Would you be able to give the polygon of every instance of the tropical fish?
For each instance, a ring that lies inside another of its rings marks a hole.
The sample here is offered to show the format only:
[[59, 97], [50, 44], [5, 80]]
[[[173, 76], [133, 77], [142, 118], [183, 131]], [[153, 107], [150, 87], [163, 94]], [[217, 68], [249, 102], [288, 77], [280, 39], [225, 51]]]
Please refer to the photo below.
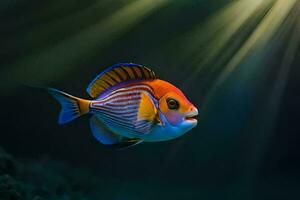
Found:
[[197, 120], [198, 110], [185, 96], [180, 89], [165, 81], [158, 79], [152, 70], [142, 65], [130, 63], [120, 63], [110, 67], [98, 75], [89, 85], [86, 92], [91, 96], [91, 100], [82, 99], [52, 88], [47, 88], [48, 92], [61, 104], [61, 111], [59, 117], [59, 123], [64, 124], [71, 121], [76, 118], [85, 114], [91, 114], [90, 125], [91, 130], [95, 138], [102, 144], [122, 148], [132, 146], [144, 142], [153, 142], [169, 140], [176, 138], [184, 134], [197, 125]]

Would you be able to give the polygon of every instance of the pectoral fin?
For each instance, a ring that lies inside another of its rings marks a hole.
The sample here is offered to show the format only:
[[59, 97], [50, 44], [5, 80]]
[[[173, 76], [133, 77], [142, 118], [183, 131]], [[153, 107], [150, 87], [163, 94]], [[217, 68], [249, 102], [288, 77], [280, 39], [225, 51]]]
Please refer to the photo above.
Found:
[[154, 103], [152, 98], [148, 93], [144, 92], [142, 92], [141, 95], [141, 99], [138, 112], [138, 120], [143, 120], [154, 123], [162, 124], [162, 122], [160, 118], [159, 112]]
[[151, 98], [146, 92], [142, 92], [141, 94], [141, 98], [138, 113], [138, 120], [145, 120], [150, 122], [154, 122], [157, 115], [157, 110], [152, 99]]
[[155, 124], [161, 124], [161, 122], [158, 111], [150, 94], [146, 93], [147, 92], [142, 92], [141, 94], [141, 98], [140, 102], [139, 107], [136, 124], [135, 123], [136, 130], [140, 131], [138, 132], [148, 133]]

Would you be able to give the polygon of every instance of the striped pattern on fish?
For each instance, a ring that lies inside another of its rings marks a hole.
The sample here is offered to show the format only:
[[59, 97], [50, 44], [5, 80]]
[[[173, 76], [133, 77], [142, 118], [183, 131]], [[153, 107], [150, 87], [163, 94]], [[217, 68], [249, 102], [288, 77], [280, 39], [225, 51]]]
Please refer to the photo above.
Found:
[[178, 137], [186, 133], [197, 125], [197, 120], [198, 110], [186, 97], [180, 89], [168, 82], [157, 78], [154, 72], [147, 67], [139, 64], [131, 63], [119, 63], [109, 67], [100, 73], [91, 81], [86, 90], [91, 99], [83, 99], [52, 88], [44, 88], [61, 104], [61, 111], [58, 119], [59, 124], [65, 124], [83, 115], [88, 114], [93, 115], [90, 119], [90, 124], [91, 130], [95, 139], [105, 145], [117, 148], [127, 148], [145, 142], [153, 142], [170, 140]]
[[152, 88], [146, 85], [140, 85], [136, 86], [130, 86], [118, 89], [112, 92], [103, 98], [91, 102], [90, 106], [90, 110], [92, 113], [97, 114], [98, 118], [107, 125], [117, 124], [118, 128], [140, 134], [147, 134], [151, 130], [153, 123], [143, 120], [138, 120], [137, 116], [140, 103], [141, 99], [141, 95], [143, 92], [148, 94], [152, 96], [153, 92]]

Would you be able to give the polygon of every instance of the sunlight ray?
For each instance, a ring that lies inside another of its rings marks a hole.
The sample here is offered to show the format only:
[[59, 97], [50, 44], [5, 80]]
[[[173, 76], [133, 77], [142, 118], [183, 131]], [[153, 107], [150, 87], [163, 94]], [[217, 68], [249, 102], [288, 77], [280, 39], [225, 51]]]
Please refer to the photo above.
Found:
[[139, 23], [156, 10], [167, 4], [171, 0], [158, 0], [154, 2], [151, 0], [136, 0], [117, 11], [108, 17], [102, 20], [98, 23], [81, 32], [77, 35], [71, 37], [49, 49], [42, 50], [40, 53], [29, 56], [11, 65], [0, 71], [0, 78], [4, 81], [1, 85], [0, 89], [7, 92], [11, 89], [15, 87], [20, 83], [26, 83], [31, 82], [40, 83], [47, 80], [56, 80], [63, 77], [65, 73], [74, 68], [82, 61], [94, 55], [96, 51], [105, 47], [111, 42]]
[[278, 0], [269, 12], [255, 30], [244, 44], [224, 68], [220, 75], [220, 76], [214, 85], [211, 91], [212, 92], [222, 85], [230, 75], [241, 62], [254, 48], [258, 49], [267, 44], [267, 43], [278, 30], [280, 26], [290, 12], [293, 7], [297, 1], [295, 0]]
[[232, 38], [243, 26], [247, 26], [246, 22], [252, 19], [254, 15], [258, 15], [258, 13], [263, 11], [267, 7], [271, 5], [275, 1], [271, 0], [263, 1], [259, 0], [251, 1], [251, 3], [246, 0], [242, 0], [238, 1], [234, 1], [209, 18], [206, 23], [195, 30], [193, 30], [185, 36], [184, 42], [186, 45], [184, 55], [188, 56], [192, 56], [192, 60], [195, 66], [194, 72], [189, 78], [187, 82], [194, 80], [204, 68], [215, 68], [211, 65], [220, 58], [218, 57], [224, 50], [229, 51], [228, 48], [232, 48], [228, 43]]
[[[245, 173], [245, 177], [252, 180], [255, 175], [263, 162], [268, 148], [269, 147], [268, 142], [273, 135], [277, 122], [281, 105], [282, 97], [286, 88], [292, 65], [296, 57], [297, 51], [299, 47], [300, 43], [300, 11], [300, 4], [298, 1], [298, 9], [294, 10], [293, 16], [290, 17], [289, 21], [286, 21], [286, 26], [281, 28], [286, 28], [282, 32], [277, 38], [289, 35], [289, 38], [287, 42], [286, 51], [285, 51], [281, 62], [269, 91], [267, 91], [266, 98], [260, 108], [254, 121], [255, 122], [249, 123], [249, 129], [257, 132], [256, 137], [253, 138], [253, 149], [251, 149], [249, 153], [249, 157], [245, 163], [251, 163], [250, 165], [246, 164], [246, 166]], [[289, 30], [292, 34], [287, 34]], [[255, 123], [257, 121], [260, 123]]]
[[[212, 86], [209, 90], [204, 102], [202, 102], [202, 110], [206, 108], [206, 112], [214, 106], [217, 98], [223, 98], [216, 94], [224, 88], [224, 84], [230, 76], [242, 62], [250, 58], [248, 57], [252, 50], [255, 50], [257, 62], [262, 62], [257, 66], [250, 66], [256, 63], [254, 62], [249, 62], [246, 67], [243, 68], [243, 74], [235, 81], [236, 87], [233, 87], [230, 91], [237, 89], [239, 84], [250, 84], [248, 80], [252, 79], [250, 87], [254, 87], [258, 81], [255, 76], [251, 77], [254, 73], [263, 72], [263, 65], [264, 55], [268, 55], [265, 48], [270, 42], [279, 43], [283, 41], [271, 41], [273, 38], [282, 28], [281, 26], [297, 3], [297, 0], [277, 0], [266, 14], [241, 46], [231, 58], [226, 66], [222, 68], [219, 76], [216, 80], [212, 80]], [[299, 44], [299, 24], [296, 28], [292, 38], [291, 38], [280, 68], [277, 74], [278, 75], [271, 93], [267, 101], [267, 110], [263, 111], [264, 117], [270, 119], [269, 125], [274, 125], [275, 117], [278, 113], [280, 98], [284, 90], [285, 84], [286, 84], [289, 71], [289, 67], [295, 55], [295, 53]], [[218, 59], [215, 55], [218, 55], [227, 42], [223, 40], [229, 40], [229, 35], [234, 35], [234, 32], [238, 30], [247, 20], [246, 19], [235, 29], [230, 29], [227, 36], [219, 36], [224, 43], [219, 42], [217, 48], [212, 51], [204, 52], [209, 56], [200, 63], [197, 69], [193, 72], [193, 76], [190, 77], [190, 81], [195, 81], [195, 78], [199, 77], [199, 73], [202, 67], [210, 68], [215, 66], [206, 66], [206, 62], [211, 64], [211, 60]], [[170, 158], [175, 158], [176, 154], [185, 142], [181, 141], [178, 145], [174, 145], [169, 154]], [[253, 18], [258, 12], [250, 12], [248, 17]], [[193, 50], [197, 51], [197, 45], [195, 45]], [[198, 41], [195, 37], [194, 41]], [[270, 105], [269, 102], [273, 102]], [[272, 113], [270, 118], [270, 113]], [[266, 131], [270, 131], [265, 129], [264, 129]]]

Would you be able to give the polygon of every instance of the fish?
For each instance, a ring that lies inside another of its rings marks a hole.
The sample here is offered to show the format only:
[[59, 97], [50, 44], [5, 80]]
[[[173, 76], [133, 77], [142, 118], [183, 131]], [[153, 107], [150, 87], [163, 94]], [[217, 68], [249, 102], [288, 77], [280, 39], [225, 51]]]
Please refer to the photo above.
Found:
[[95, 139], [106, 146], [114, 147], [120, 149], [127, 148], [145, 142], [156, 142], [165, 141], [177, 138], [185, 134], [197, 125], [198, 110], [187, 98], [181, 90], [169, 82], [159, 79], [151, 69], [143, 65], [131, 63], [119, 63], [109, 67], [94, 78], [88, 86], [86, 90], [91, 98], [87, 99], [76, 97], [62, 91], [49, 87], [45, 89], [61, 104], [61, 110], [59, 116], [58, 123], [63, 124], [67, 123], [85, 114], [90, 114], [90, 128]]

